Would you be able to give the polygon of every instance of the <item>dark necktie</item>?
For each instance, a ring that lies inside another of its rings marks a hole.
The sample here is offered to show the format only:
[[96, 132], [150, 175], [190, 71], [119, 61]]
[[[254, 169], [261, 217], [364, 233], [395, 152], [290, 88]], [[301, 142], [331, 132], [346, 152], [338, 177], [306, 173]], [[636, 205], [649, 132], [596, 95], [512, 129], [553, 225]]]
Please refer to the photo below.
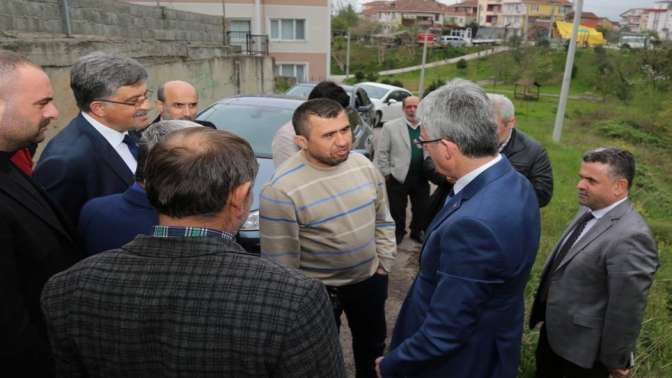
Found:
[[594, 218], [592, 212], [588, 211], [576, 222], [574, 229], [567, 239], [565, 241], [553, 258], [551, 265], [542, 279], [542, 284], [541, 293], [543, 302], [546, 302], [549, 284], [547, 281], [549, 276], [559, 265], [580, 236], [588, 222]]
[[127, 145], [129, 150], [136, 160], [137, 160], [138, 156], [138, 150], [139, 150], [138, 146], [134, 137], [129, 134], [126, 134], [123, 139], [123, 143]]

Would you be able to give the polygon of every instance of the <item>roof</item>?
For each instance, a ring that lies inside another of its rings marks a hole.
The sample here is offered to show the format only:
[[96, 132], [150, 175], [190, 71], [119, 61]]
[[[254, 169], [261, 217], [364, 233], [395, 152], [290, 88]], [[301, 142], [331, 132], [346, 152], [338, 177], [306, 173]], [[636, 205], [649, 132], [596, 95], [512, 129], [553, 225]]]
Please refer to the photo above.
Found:
[[434, 13], [444, 13], [448, 11], [448, 6], [441, 3], [435, 0], [398, 0], [394, 1], [376, 1], [362, 4], [365, 7], [364, 14], [368, 14], [381, 12], [411, 12]]

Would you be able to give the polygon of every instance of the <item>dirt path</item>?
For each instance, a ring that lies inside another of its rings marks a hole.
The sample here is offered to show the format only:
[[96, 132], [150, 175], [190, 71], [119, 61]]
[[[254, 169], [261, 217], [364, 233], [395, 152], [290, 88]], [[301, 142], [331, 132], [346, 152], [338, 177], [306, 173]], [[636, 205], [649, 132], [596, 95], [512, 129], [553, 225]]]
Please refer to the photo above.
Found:
[[[418, 270], [418, 256], [421, 245], [413, 241], [407, 236], [398, 248], [398, 255], [390, 275], [388, 295], [388, 299], [386, 303], [387, 325], [388, 337], [385, 343], [389, 344], [390, 339], [397, 316], [405, 298], [408, 290]], [[341, 319], [342, 323], [340, 336], [348, 377], [355, 377], [354, 363], [352, 355], [351, 336], [345, 315], [342, 315]]]

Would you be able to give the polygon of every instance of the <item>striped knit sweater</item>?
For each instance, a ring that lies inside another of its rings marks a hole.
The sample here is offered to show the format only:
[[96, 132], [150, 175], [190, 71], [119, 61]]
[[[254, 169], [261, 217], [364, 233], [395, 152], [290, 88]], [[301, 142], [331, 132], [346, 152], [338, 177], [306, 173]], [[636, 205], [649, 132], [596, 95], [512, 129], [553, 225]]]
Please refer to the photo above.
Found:
[[271, 181], [262, 189], [260, 201], [261, 256], [273, 259], [284, 265], [300, 269], [308, 276], [319, 279], [327, 286], [342, 286], [356, 283], [371, 277], [380, 265], [389, 272], [396, 254], [394, 223], [390, 214], [383, 178], [373, 164], [364, 156], [352, 152], [346, 161], [334, 167], [325, 168], [311, 165], [300, 151], [279, 167]]

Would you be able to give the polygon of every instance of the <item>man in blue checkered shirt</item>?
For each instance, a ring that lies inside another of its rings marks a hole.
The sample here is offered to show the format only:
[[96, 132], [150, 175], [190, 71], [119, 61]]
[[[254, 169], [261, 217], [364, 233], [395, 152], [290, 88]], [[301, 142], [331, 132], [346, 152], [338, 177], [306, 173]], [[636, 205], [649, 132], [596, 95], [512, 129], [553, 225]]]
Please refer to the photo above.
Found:
[[145, 182], [148, 198], [159, 213], [159, 223], [152, 236], [140, 236], [119, 249], [98, 254], [49, 279], [41, 296], [58, 376], [84, 376], [175, 377], [179, 376], [274, 377], [345, 377], [343, 360], [330, 304], [323, 284], [299, 272], [247, 252], [235, 242], [234, 235], [248, 216], [252, 184], [258, 168], [254, 153], [247, 142], [227, 132], [202, 128], [189, 128], [171, 133], [150, 152], [145, 167]]

